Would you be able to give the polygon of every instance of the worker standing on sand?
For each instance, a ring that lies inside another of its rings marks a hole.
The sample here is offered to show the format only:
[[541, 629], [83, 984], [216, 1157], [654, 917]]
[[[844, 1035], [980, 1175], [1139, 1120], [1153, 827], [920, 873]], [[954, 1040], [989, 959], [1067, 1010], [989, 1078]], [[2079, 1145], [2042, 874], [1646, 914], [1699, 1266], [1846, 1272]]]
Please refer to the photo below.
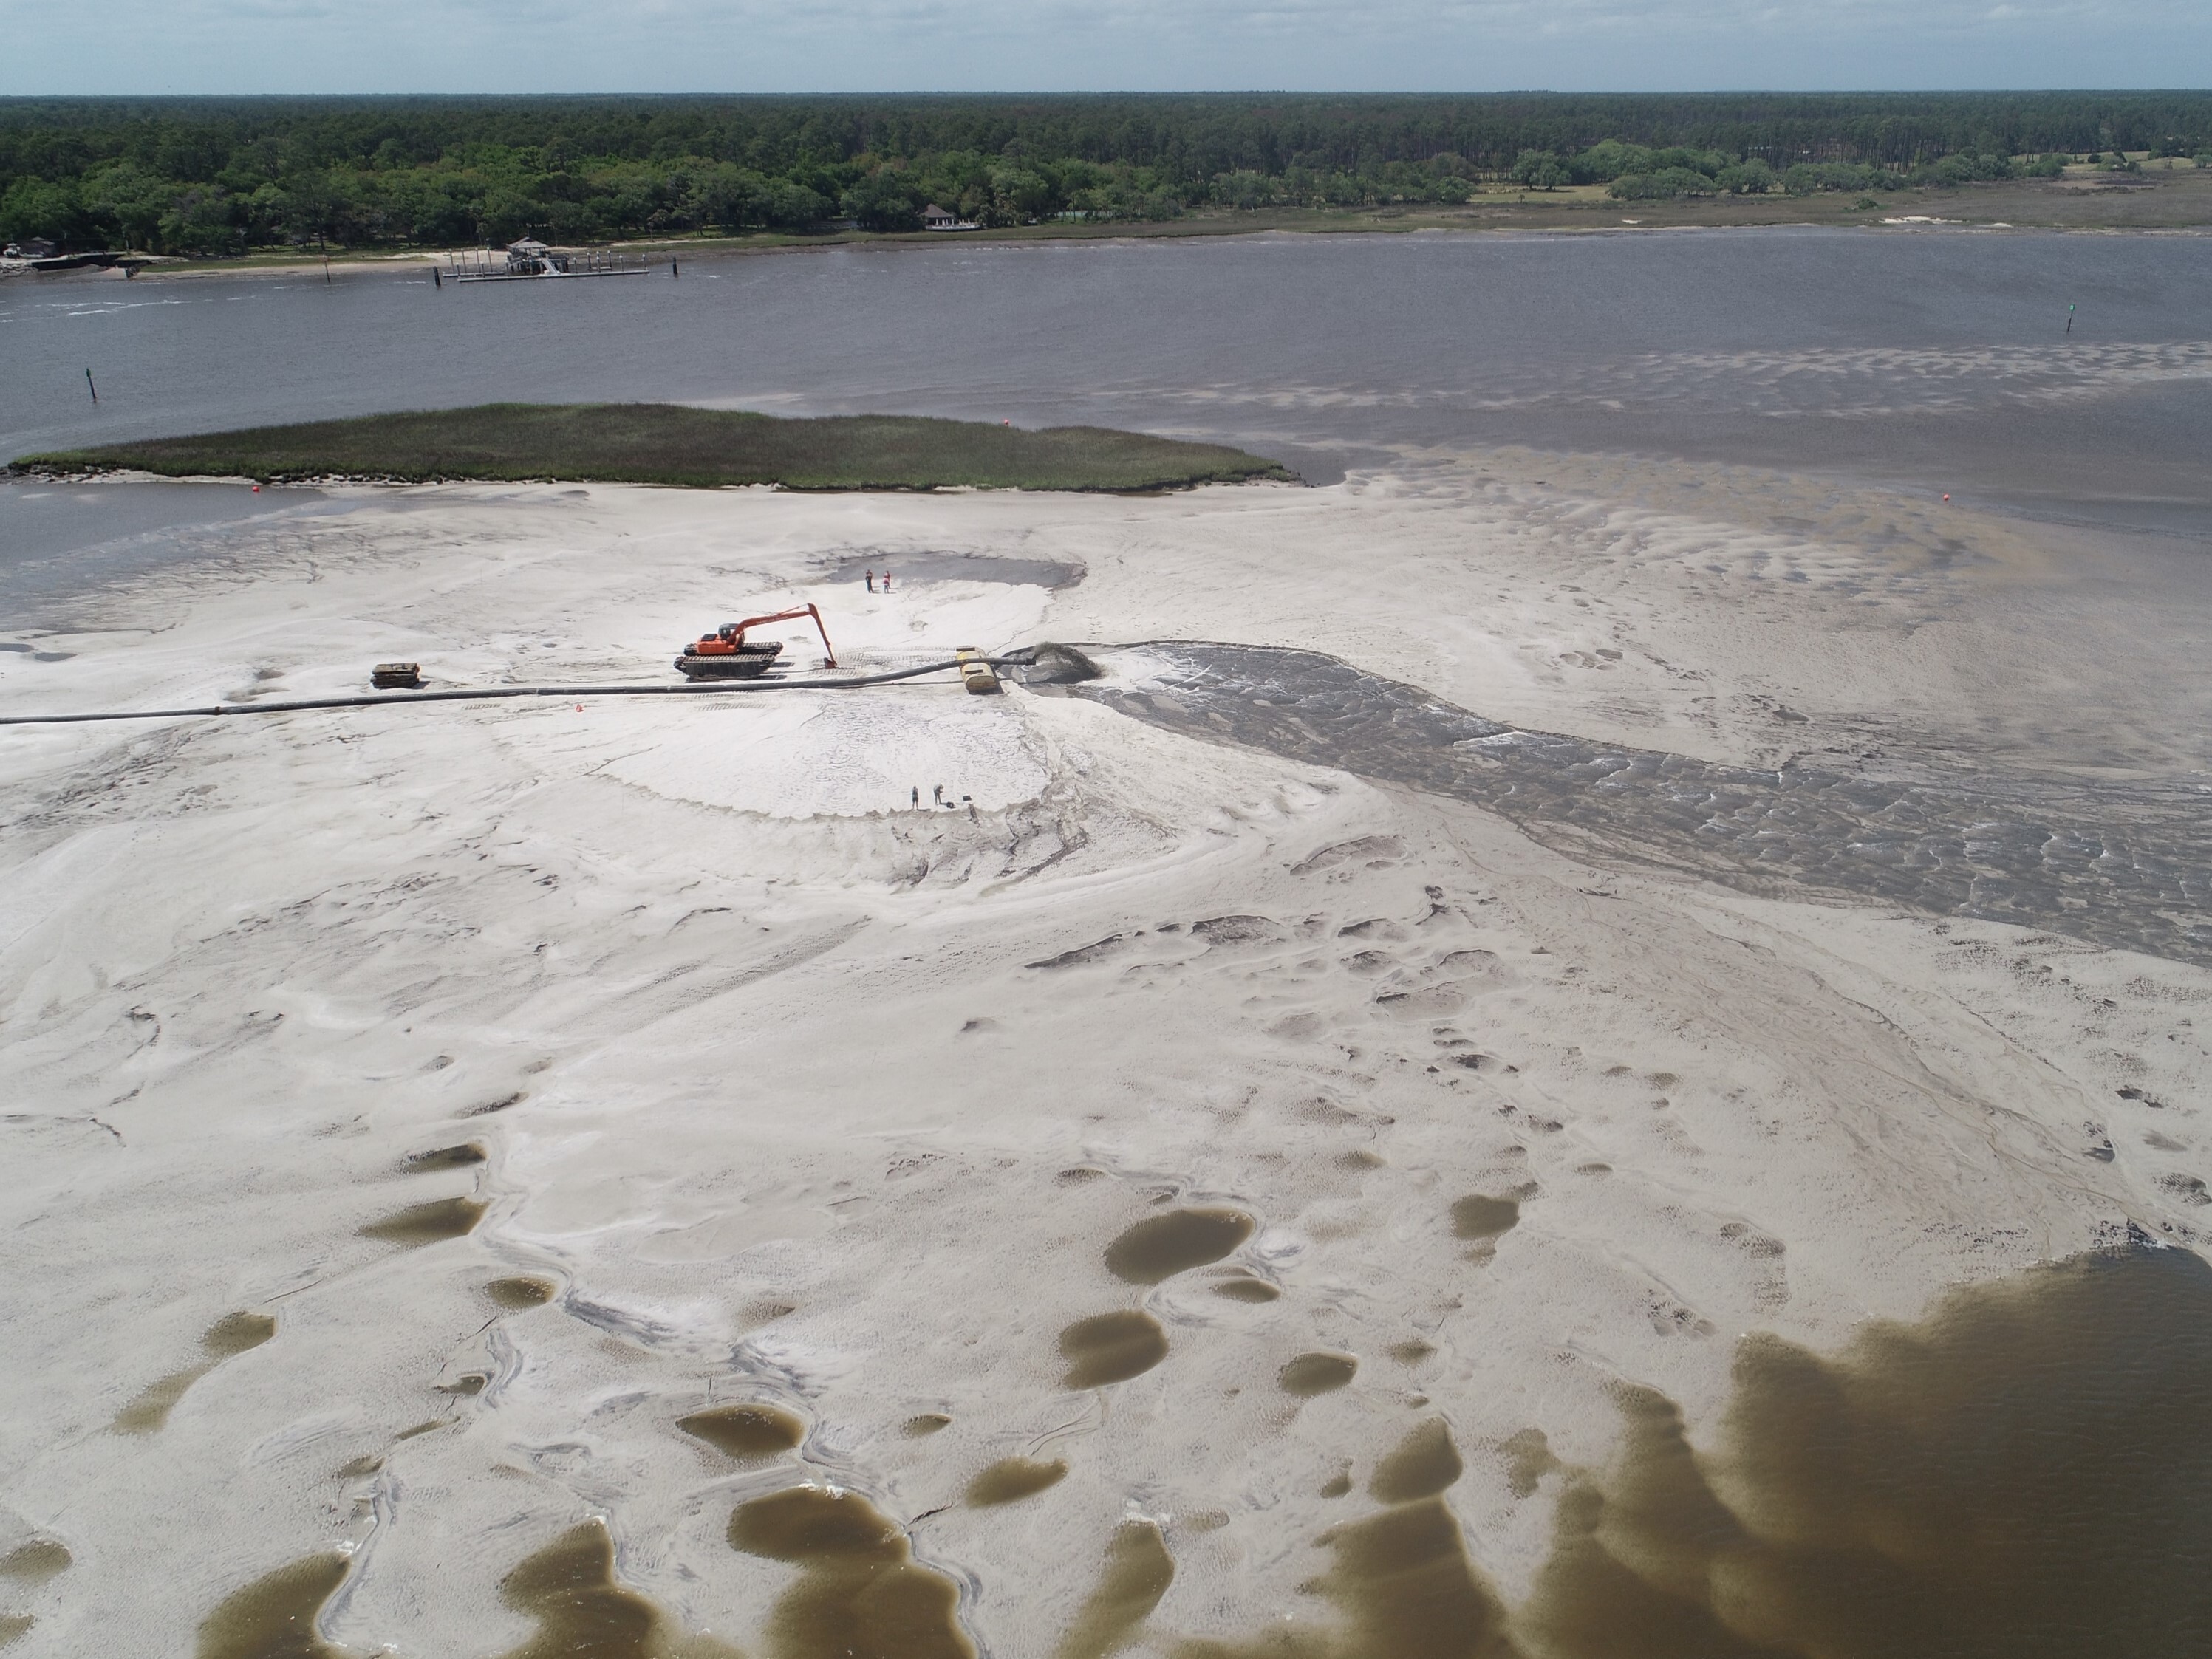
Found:
[[882, 574], [882, 592], [888, 593], [891, 588], [891, 574], [887, 568]]
[[872, 594], [875, 591], [874, 574], [872, 568], [865, 572], [865, 575], [868, 592]]

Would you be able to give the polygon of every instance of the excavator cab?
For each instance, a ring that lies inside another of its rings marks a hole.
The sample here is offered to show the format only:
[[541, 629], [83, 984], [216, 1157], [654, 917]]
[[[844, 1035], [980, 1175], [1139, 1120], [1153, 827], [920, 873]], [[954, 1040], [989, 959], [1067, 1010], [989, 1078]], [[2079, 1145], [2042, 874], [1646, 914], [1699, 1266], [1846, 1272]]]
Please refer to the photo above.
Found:
[[687, 653], [702, 655], [728, 655], [744, 648], [744, 624], [724, 623], [712, 633], [703, 635], [692, 646], [687, 647]]

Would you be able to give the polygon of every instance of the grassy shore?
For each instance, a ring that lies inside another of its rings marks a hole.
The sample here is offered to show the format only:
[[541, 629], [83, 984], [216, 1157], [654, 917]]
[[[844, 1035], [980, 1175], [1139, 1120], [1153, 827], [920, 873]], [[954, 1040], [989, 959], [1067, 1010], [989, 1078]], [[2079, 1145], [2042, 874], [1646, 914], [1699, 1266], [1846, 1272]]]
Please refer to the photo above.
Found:
[[241, 477], [265, 483], [339, 478], [398, 482], [560, 480], [638, 483], [692, 487], [768, 484], [811, 490], [974, 488], [1131, 492], [1293, 476], [1279, 464], [1231, 448], [1088, 426], [1029, 430], [985, 423], [911, 416], [861, 416], [802, 419], [658, 404], [495, 404], [146, 441], [21, 458], [10, 471], [39, 475], [141, 471], [171, 477]]

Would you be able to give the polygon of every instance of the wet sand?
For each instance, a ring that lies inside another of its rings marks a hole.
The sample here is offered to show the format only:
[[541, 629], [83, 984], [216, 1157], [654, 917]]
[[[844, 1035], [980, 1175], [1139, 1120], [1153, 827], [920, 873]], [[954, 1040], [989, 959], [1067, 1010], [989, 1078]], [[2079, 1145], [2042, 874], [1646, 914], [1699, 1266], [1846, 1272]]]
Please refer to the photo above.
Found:
[[[1050, 639], [1094, 643], [1104, 679], [970, 697], [952, 680], [852, 696], [481, 704], [4, 733], [0, 893], [9, 1263], [0, 1607], [10, 1655], [541, 1654], [590, 1629], [611, 1653], [1408, 1656], [1783, 1652], [2191, 1653], [2212, 1629], [2204, 1485], [2212, 1455], [2204, 966], [2051, 921], [2028, 927], [1780, 870], [1757, 884], [1651, 856], [1631, 811], [1551, 822], [1346, 752], [1328, 697], [1237, 708], [1190, 699], [1176, 722], [1132, 718], [1112, 698], [1172, 698], [1198, 646], [1299, 651], [1496, 724], [1747, 776], [1811, 767], [1852, 788], [2082, 799], [2097, 823], [2166, 846], [2156, 810], [2206, 784], [2206, 606], [2176, 556], [1808, 478], [1498, 453], [1425, 457], [1325, 489], [1211, 490], [1160, 501], [447, 489], [232, 534], [228, 555], [113, 588], [0, 661], [12, 710], [280, 698], [353, 690], [375, 660], [416, 659], [433, 684], [650, 678], [708, 622], [811, 599], [855, 669]], [[2187, 890], [2165, 905], [2176, 939], [2203, 923]]]

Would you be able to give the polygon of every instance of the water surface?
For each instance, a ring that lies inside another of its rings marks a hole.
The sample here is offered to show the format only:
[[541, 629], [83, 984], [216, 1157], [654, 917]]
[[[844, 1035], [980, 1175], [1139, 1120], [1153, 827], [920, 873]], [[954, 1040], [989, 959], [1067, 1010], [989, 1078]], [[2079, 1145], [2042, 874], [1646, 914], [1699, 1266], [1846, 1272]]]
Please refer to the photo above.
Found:
[[872, 410], [1172, 430], [1272, 449], [1318, 479], [1393, 447], [1518, 444], [1848, 470], [2015, 507], [2202, 538], [2212, 524], [2212, 484], [2197, 462], [2212, 419], [2212, 239], [1806, 228], [1570, 236], [1454, 233], [842, 248], [686, 260], [681, 279], [433, 288], [419, 266], [352, 272], [341, 280], [233, 276], [126, 283], [110, 276], [21, 279], [0, 286], [0, 349], [10, 365], [0, 456], [137, 436], [498, 400], [688, 400], [805, 414]]

